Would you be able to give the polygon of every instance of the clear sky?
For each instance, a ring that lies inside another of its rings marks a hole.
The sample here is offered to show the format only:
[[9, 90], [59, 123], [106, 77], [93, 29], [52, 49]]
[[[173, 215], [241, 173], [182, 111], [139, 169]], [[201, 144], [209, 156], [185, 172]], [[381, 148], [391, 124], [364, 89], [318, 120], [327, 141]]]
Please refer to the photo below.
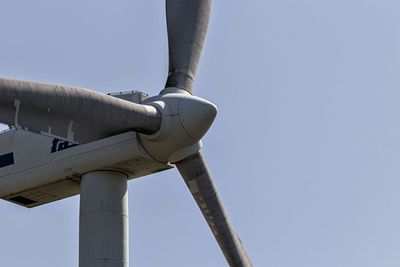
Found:
[[[217, 119], [203, 141], [203, 151], [232, 222], [256, 267], [398, 267], [400, 263], [400, 38], [400, 2], [395, 0], [282, 0], [278, 1], [252, 0], [244, 1], [214, 1], [210, 26], [195, 85], [195, 94], [214, 102], [219, 108]], [[144, 1], [122, 0], [111, 1], [99, 0], [1, 0], [0, 77], [79, 86], [105, 93], [138, 89], [154, 95], [162, 89], [167, 73], [167, 46], [163, 0]], [[131, 266], [216, 267], [227, 265], [207, 225], [176, 169], [129, 182], [130, 246]], [[27, 209], [0, 200], [0, 266], [13, 267], [69, 267], [78, 265], [78, 230], [79, 196], [31, 209]]]

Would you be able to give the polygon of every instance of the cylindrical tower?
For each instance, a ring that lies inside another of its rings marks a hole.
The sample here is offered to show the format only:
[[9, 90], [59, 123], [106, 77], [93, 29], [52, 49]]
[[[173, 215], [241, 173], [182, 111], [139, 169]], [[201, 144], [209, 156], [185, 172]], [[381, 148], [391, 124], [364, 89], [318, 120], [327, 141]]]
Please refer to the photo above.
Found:
[[81, 180], [79, 246], [79, 267], [129, 267], [129, 262], [128, 202], [127, 176], [123, 173], [111, 171], [94, 171], [82, 176]]

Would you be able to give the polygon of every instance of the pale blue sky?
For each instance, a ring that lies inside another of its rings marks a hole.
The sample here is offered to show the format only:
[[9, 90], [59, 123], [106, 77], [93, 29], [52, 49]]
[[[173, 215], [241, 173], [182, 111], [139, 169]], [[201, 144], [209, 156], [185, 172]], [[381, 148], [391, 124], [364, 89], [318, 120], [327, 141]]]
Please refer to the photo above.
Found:
[[[203, 151], [233, 224], [256, 267], [396, 267], [400, 265], [400, 34], [400, 2], [393, 0], [318, 0], [242, 1], [214, 1], [210, 26], [195, 86], [195, 94], [210, 100], [220, 108], [217, 119], [205, 138]], [[106, 1], [2, 0], [0, 4], [1, 16], [0, 77], [80, 86], [103, 92], [138, 89], [153, 95], [158, 93], [164, 84], [167, 71], [167, 46], [163, 0], [143, 1], [124, 0]], [[194, 201], [175, 169], [129, 182], [131, 266], [215, 267], [226, 266], [225, 260]], [[26, 209], [0, 200], [0, 266], [13, 267], [37, 266], [44, 267], [69, 267], [78, 265], [78, 225], [79, 197], [75, 197], [32, 209]]]

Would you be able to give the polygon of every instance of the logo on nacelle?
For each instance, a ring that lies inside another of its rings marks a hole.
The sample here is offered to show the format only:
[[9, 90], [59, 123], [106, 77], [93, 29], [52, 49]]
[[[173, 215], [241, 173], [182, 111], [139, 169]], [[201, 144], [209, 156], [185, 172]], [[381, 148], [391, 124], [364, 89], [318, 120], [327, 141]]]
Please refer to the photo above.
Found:
[[56, 138], [54, 138], [52, 144], [51, 149], [51, 153], [53, 153], [67, 149], [78, 145], [78, 144], [63, 140]]

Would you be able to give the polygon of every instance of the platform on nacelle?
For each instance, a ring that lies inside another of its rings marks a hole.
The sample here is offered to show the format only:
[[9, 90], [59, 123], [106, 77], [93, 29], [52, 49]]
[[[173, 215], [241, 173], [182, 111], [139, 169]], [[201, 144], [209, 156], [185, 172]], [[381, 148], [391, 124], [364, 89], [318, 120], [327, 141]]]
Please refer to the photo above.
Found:
[[96, 170], [111, 170], [125, 173], [131, 179], [173, 168], [173, 165], [161, 163], [151, 158], [143, 148], [135, 132], [128, 132], [106, 138], [93, 142], [79, 145], [54, 136], [48, 136], [44, 134], [38, 134], [16, 128], [0, 133], [0, 198], [30, 208], [79, 194], [80, 190], [80, 177], [85, 173]]

